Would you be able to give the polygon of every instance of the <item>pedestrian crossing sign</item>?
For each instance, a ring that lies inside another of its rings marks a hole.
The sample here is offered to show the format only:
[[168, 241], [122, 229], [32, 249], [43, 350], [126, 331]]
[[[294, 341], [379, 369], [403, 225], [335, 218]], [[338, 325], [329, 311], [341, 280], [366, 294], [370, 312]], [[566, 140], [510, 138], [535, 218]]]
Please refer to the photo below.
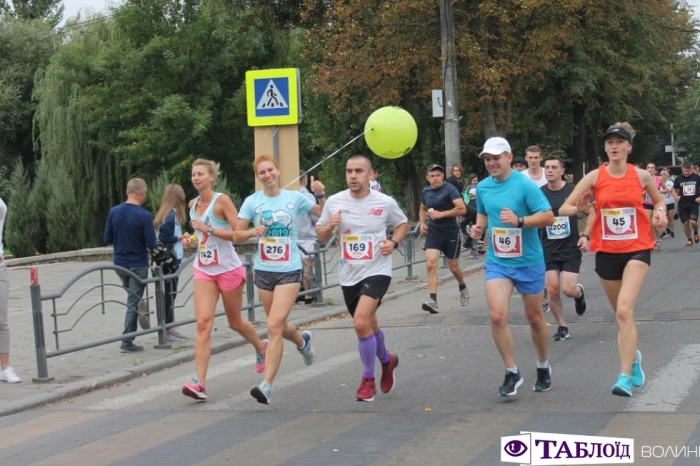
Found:
[[246, 72], [247, 117], [249, 126], [268, 126], [295, 125], [299, 123], [301, 118], [300, 85], [300, 73], [298, 68], [289, 68], [285, 69], [258, 70]]

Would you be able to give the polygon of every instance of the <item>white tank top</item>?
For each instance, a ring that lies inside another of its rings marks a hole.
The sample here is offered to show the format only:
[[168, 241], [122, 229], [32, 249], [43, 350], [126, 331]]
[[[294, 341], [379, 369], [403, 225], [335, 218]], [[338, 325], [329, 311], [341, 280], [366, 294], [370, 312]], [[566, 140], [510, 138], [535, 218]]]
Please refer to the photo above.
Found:
[[[215, 237], [198, 231], [196, 233], [199, 238], [199, 244], [197, 248], [197, 257], [193, 264], [193, 267], [211, 276], [218, 275], [235, 269], [241, 266], [242, 262], [236, 252], [232, 242]], [[198, 220], [211, 225], [214, 228], [227, 231], [232, 230], [228, 222], [219, 219], [214, 216], [214, 208], [217, 200], [221, 193], [215, 193], [209, 206], [202, 216], [195, 215], [197, 205], [199, 197], [196, 198], [195, 202], [190, 210], [190, 216], [192, 220]]]

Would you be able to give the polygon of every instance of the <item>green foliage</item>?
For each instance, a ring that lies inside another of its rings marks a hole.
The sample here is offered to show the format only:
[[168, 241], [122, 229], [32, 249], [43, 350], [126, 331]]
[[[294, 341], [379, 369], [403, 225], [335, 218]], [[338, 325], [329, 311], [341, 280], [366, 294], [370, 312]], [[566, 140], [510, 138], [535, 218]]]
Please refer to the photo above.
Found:
[[164, 170], [153, 180], [147, 182], [148, 187], [146, 200], [143, 207], [151, 212], [154, 218], [160, 206], [165, 186], [174, 183], [173, 178], [168, 171]]
[[49, 250], [47, 245], [48, 241], [47, 214], [52, 193], [51, 178], [48, 165], [44, 160], [40, 160], [36, 166], [36, 176], [30, 192], [29, 203], [29, 213], [35, 220], [38, 224], [38, 228], [34, 246], [39, 253], [45, 253]]
[[7, 218], [4, 229], [3, 240], [6, 246], [12, 250], [15, 257], [23, 257], [35, 255], [36, 251], [34, 244], [37, 233], [38, 224], [33, 216], [29, 215], [30, 181], [26, 170], [20, 159], [14, 168], [11, 180], [13, 190], [9, 200]]
[[18, 19], [29, 20], [39, 20], [47, 23], [51, 28], [56, 27], [63, 17], [64, 7], [61, 0], [14, 0], [12, 9], [9, 8], [8, 2], [4, 2], [0, 1], [0, 12], [3, 12], [3, 2], [5, 11], [11, 12], [11, 15]]
[[48, 237], [47, 244], [47, 252], [51, 253], [68, 251], [80, 249], [84, 247], [80, 232], [81, 213], [80, 206], [73, 183], [74, 179], [64, 165], [60, 164], [52, 168], [49, 177], [49, 184], [51, 193], [46, 212], [46, 221]]
[[232, 189], [232, 188], [225, 173], [220, 173], [213, 188], [215, 192], [220, 192], [229, 196], [238, 210], [242, 203], [240, 194]]

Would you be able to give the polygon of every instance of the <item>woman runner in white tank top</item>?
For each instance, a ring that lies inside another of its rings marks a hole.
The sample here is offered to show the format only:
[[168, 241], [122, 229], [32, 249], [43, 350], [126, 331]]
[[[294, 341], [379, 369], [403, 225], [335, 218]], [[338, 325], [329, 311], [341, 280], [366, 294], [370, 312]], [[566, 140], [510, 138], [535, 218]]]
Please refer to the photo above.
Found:
[[195, 342], [195, 361], [197, 376], [193, 383], [183, 385], [182, 393], [198, 400], [207, 400], [206, 375], [211, 352], [211, 332], [213, 328], [216, 304], [221, 295], [230, 328], [238, 333], [255, 347], [256, 355], [256, 369], [258, 373], [263, 372], [267, 342], [260, 339], [253, 325], [241, 317], [242, 303], [242, 295], [246, 276], [245, 269], [233, 246], [233, 231], [237, 222], [238, 212], [228, 195], [216, 193], [212, 189], [218, 174], [218, 164], [208, 160], [198, 159], [192, 165], [192, 183], [199, 193], [198, 197], [190, 202], [191, 223], [199, 240], [194, 266], [194, 310], [197, 323]]

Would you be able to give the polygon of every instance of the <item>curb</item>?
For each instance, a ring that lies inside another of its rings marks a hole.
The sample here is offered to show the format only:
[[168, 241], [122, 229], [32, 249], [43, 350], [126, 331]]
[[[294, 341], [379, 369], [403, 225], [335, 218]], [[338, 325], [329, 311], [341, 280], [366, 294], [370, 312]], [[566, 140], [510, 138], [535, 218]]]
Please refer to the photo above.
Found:
[[[28, 396], [14, 402], [6, 402], [0, 403], [0, 417], [6, 416], [42, 406], [84, 394], [118, 383], [122, 383], [141, 376], [150, 374], [194, 360], [194, 349], [190, 349], [147, 363], [137, 366], [132, 370], [121, 370], [77, 382], [70, 383], [51, 392]], [[321, 314], [293, 320], [289, 322], [298, 327], [339, 316], [348, 312], [344, 305], [339, 305], [331, 308]], [[248, 343], [240, 336], [227, 341], [211, 346], [211, 355], [216, 354]], [[424, 289], [426, 285], [422, 283], [384, 297], [383, 302], [390, 301], [414, 292]], [[464, 273], [476, 272], [483, 268], [483, 261], [462, 269]], [[444, 283], [455, 279], [451, 273], [437, 278]], [[264, 337], [268, 334], [264, 328], [257, 332], [260, 337]]]

